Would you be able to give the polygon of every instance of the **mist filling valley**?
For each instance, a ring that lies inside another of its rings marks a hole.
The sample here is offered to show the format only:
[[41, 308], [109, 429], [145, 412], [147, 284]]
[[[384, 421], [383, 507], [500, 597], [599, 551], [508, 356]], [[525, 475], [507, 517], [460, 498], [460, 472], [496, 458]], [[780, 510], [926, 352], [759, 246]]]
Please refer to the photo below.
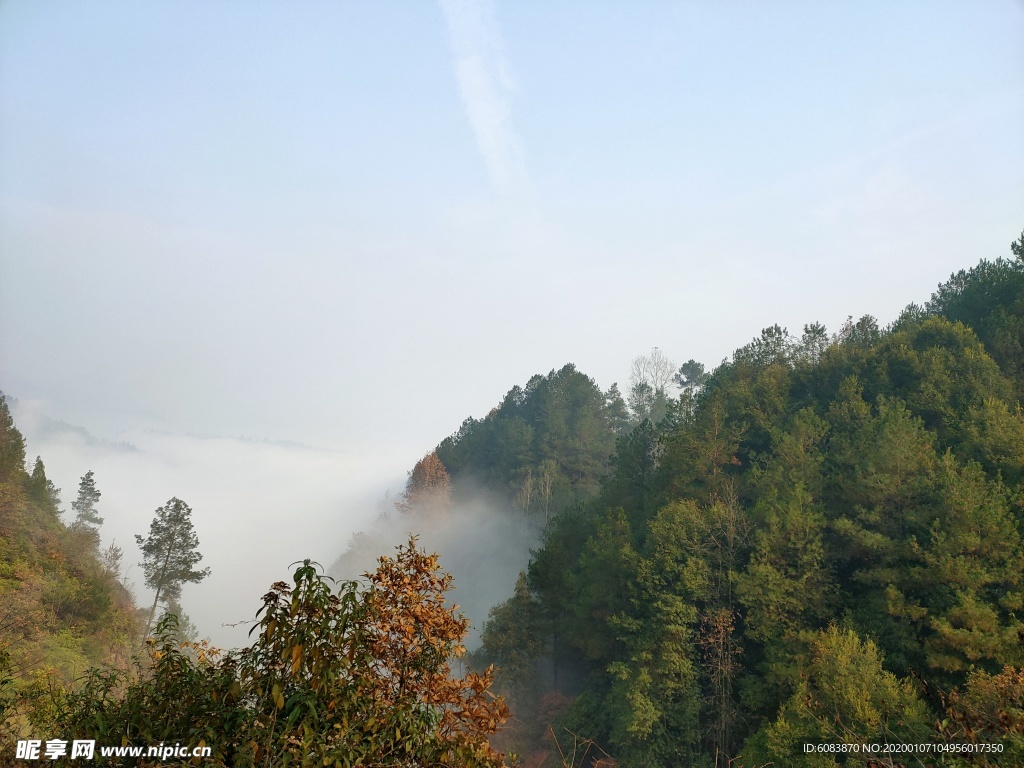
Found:
[[634, 360], [628, 407], [614, 384], [605, 392], [571, 364], [513, 387], [485, 418], [467, 418], [460, 429], [417, 462], [398, 498], [385, 497], [378, 506], [378, 515], [371, 526], [353, 535], [347, 548], [329, 569], [330, 576], [353, 580], [374, 569], [380, 556], [391, 554], [414, 535], [421, 550], [439, 553], [441, 568], [454, 576], [454, 590], [449, 598], [471, 622], [466, 644], [470, 651], [477, 646], [490, 609], [512, 597], [518, 576], [526, 569], [546, 527], [557, 513], [594, 497], [609, 466], [617, 435], [624, 433], [632, 421], [661, 416], [668, 402], [665, 391], [673, 382], [674, 365], [657, 349]]
[[357, 580], [375, 569], [381, 556], [394, 556], [397, 547], [408, 545], [411, 537], [415, 537], [417, 546], [426, 553], [439, 553], [441, 569], [451, 574], [454, 580], [454, 588], [449, 597], [471, 624], [465, 645], [471, 650], [479, 645], [480, 632], [491, 608], [510, 597], [518, 575], [528, 566], [530, 553], [540, 539], [537, 519], [528, 517], [521, 511], [500, 507], [481, 498], [461, 504], [453, 504], [441, 513], [403, 512], [391, 506], [389, 497], [381, 503], [381, 512], [368, 529], [354, 533], [347, 548], [329, 568], [328, 574], [338, 579]]

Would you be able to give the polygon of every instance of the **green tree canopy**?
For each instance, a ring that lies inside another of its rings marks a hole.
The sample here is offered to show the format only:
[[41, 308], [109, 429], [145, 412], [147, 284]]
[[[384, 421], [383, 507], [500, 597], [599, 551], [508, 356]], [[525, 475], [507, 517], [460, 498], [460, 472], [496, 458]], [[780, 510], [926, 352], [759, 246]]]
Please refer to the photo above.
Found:
[[191, 518], [192, 509], [183, 501], [175, 497], [157, 509], [147, 538], [136, 534], [136, 541], [143, 553], [143, 565], [146, 586], [156, 591], [147, 627], [152, 626], [152, 620], [161, 597], [166, 601], [179, 600], [183, 583], [197, 583], [210, 574], [210, 568], [196, 569], [203, 556], [198, 550], [199, 540], [194, 530]]
[[96, 532], [98, 528], [103, 522], [96, 509], [96, 505], [101, 497], [101, 492], [96, 488], [93, 471], [89, 470], [81, 479], [79, 487], [77, 499], [71, 503], [72, 510], [76, 513], [76, 518], [72, 525], [74, 528]]

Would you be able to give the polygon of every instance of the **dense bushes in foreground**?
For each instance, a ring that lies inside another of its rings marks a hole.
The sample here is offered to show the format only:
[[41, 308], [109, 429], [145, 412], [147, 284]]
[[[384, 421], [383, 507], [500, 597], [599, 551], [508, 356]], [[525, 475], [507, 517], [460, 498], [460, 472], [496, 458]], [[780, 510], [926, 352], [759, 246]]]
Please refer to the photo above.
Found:
[[503, 759], [486, 741], [507, 719], [504, 702], [490, 693], [491, 672], [454, 677], [449, 664], [464, 652], [460, 643], [468, 623], [444, 602], [452, 577], [438, 571], [438, 556], [421, 553], [412, 541], [393, 557], [383, 557], [365, 587], [355, 582], [339, 583], [337, 591], [309, 560], [296, 569], [293, 586], [278, 581], [264, 597], [251, 647], [222, 657], [201, 644], [175, 642], [172, 621], [165, 621], [150, 649], [151, 663], [128, 673], [95, 670], [73, 690], [56, 689], [38, 699], [29, 714], [34, 734], [80, 734], [108, 745], [190, 744], [211, 746], [213, 758], [203, 758], [203, 765], [244, 766], [411, 766], [461, 768], [501, 766]]

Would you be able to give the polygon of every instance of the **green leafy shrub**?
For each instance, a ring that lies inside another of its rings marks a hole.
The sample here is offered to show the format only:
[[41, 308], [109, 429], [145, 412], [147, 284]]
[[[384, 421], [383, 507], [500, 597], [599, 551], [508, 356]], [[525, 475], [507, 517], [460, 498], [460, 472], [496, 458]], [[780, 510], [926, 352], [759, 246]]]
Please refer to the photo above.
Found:
[[213, 757], [203, 765], [244, 766], [427, 766], [462, 768], [501, 766], [504, 760], [487, 741], [508, 716], [503, 701], [489, 693], [494, 671], [454, 678], [449, 661], [465, 652], [460, 643], [469, 623], [444, 602], [452, 577], [439, 571], [437, 555], [422, 554], [412, 541], [393, 557], [382, 557], [367, 586], [343, 581], [336, 590], [308, 559], [295, 571], [293, 586], [278, 581], [264, 597], [251, 647], [223, 657], [202, 643], [176, 643], [174, 617], [163, 620], [150, 646], [150, 665], [138, 665], [131, 674], [93, 669], [74, 690], [54, 689], [37, 703], [31, 720], [36, 731], [97, 739], [98, 745], [175, 743], [212, 747]]

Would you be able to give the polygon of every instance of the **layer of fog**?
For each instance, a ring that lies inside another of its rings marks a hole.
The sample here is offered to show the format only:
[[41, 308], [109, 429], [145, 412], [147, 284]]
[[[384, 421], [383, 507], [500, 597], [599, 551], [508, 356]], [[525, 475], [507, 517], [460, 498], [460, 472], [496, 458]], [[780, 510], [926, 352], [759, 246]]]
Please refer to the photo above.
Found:
[[343, 579], [356, 579], [375, 569], [377, 560], [382, 554], [394, 555], [396, 546], [407, 544], [411, 535], [417, 536], [420, 549], [440, 554], [440, 568], [453, 576], [454, 591], [448, 597], [471, 622], [466, 644], [471, 651], [479, 645], [480, 632], [491, 608], [511, 597], [518, 574], [528, 565], [531, 549], [537, 545], [539, 521], [535, 518], [525, 518], [521, 512], [479, 499], [452, 506], [446, 513], [427, 515], [399, 512], [386, 500], [378, 505], [379, 515], [368, 528], [353, 535], [346, 549], [330, 568], [331, 575]]
[[263, 595], [274, 581], [290, 579], [290, 564], [308, 557], [329, 564], [355, 531], [368, 526], [376, 513], [375, 504], [387, 487], [397, 482], [395, 460], [364, 449], [341, 452], [287, 443], [176, 434], [137, 427], [102, 436], [54, 418], [41, 402], [8, 398], [16, 425], [25, 436], [29, 469], [37, 455], [42, 457], [49, 478], [60, 488], [65, 523], [73, 521], [70, 505], [76, 498], [80, 478], [91, 469], [102, 496], [97, 507], [104, 521], [100, 529], [103, 548], [113, 543], [124, 549], [122, 573], [140, 605], [149, 606], [154, 596], [145, 586], [135, 534], [147, 535], [155, 510], [176, 495], [190, 505], [203, 559], [200, 566], [209, 566], [212, 574], [199, 584], [185, 584], [181, 605], [203, 636], [222, 648], [246, 644], [248, 628]]

